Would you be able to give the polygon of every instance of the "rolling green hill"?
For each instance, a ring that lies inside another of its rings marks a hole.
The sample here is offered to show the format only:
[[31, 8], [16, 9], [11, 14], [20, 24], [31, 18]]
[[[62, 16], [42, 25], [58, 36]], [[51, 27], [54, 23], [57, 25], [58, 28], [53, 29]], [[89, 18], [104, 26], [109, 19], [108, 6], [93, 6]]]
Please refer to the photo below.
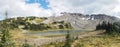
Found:
[[32, 17], [23, 17], [11, 18], [1, 21], [0, 21], [2, 28], [4, 24], [5, 26], [4, 22], [6, 22], [8, 27], [10, 28], [8, 29], [15, 29], [15, 28], [27, 30], [32, 30], [36, 31], [40, 30], [41, 31], [46, 30], [50, 30], [63, 29], [72, 29], [72, 27], [70, 23], [62, 21], [55, 21], [51, 23], [47, 24], [43, 23], [42, 22], [48, 18], [44, 17], [34, 17], [30, 16]]

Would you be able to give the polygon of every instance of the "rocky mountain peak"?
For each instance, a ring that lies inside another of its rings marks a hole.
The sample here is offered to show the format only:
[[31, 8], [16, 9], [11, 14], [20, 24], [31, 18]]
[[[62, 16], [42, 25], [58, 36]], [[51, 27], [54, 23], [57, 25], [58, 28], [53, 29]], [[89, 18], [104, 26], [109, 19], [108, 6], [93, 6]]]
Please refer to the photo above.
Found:
[[95, 14], [87, 15], [79, 13], [71, 13], [64, 12], [60, 13], [63, 15], [57, 17], [51, 18], [49, 18], [42, 23], [46, 23], [46, 24], [56, 21], [63, 21], [71, 23], [72, 26], [76, 29], [95, 29], [96, 25], [104, 21], [111, 22], [119, 21], [119, 18], [107, 15], [103, 14]]

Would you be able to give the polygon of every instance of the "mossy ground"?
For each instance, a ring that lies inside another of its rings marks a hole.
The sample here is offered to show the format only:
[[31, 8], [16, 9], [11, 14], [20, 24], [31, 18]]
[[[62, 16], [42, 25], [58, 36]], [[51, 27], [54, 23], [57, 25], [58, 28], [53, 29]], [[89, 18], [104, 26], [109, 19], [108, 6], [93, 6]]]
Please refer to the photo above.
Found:
[[105, 35], [101, 36], [97, 37], [99, 36], [89, 37], [87, 37], [79, 39], [78, 43], [74, 46], [76, 47], [81, 47], [79, 46], [84, 47], [119, 47], [120, 45], [120, 36], [118, 35], [115, 36], [111, 35]]
[[[76, 44], [72, 44], [75, 42], [73, 42], [70, 44], [75, 46], [73, 47], [119, 47], [120, 45], [120, 35], [112, 35], [100, 34], [103, 36], [96, 36], [98, 35], [94, 36], [89, 36], [77, 39], [78, 40], [73, 40], [78, 42], [74, 43]], [[22, 33], [23, 32], [19, 29], [14, 29], [16, 30], [10, 30], [11, 34], [12, 35], [14, 40], [23, 39], [27, 39], [32, 38], [36, 39], [37, 38], [44, 38], [42, 37], [38, 36], [40, 37], [36, 36], [28, 36]], [[62, 42], [58, 43], [54, 43], [43, 45], [41, 46], [44, 47], [58, 47], [63, 46], [65, 42]], [[18, 46], [23, 44], [16, 41], [16, 43], [17, 47], [20, 47]], [[51, 37], [51, 36], [45, 36], [47, 37]], [[58, 35], [57, 37], [60, 36], [62, 35]], [[52, 37], [56, 37], [57, 36], [53, 36]], [[23, 43], [24, 43], [24, 42], [23, 41]]]
[[[74, 45], [74, 47], [119, 47], [120, 45], [120, 35], [114, 35], [116, 36], [110, 35], [105, 35], [101, 36], [90, 36], [78, 39], [79, 40], [74, 40], [77, 41]], [[57, 47], [55, 46], [59, 47], [65, 44], [63, 43], [57, 43], [59, 44], [54, 44], [50, 45], [52, 44], [44, 45], [42, 46], [44, 47]], [[72, 43], [71, 45], [73, 45]]]

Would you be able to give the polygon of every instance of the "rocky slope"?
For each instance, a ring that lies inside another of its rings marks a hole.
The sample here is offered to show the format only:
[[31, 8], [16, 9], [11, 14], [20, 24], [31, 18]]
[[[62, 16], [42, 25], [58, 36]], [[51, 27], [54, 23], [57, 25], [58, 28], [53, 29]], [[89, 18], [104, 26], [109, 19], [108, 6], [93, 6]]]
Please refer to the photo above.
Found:
[[120, 20], [120, 19], [116, 17], [110, 16], [103, 14], [98, 14], [86, 15], [78, 13], [68, 13], [64, 12], [64, 14], [63, 12], [61, 16], [54, 17], [50, 17], [46, 20], [41, 23], [47, 23], [45, 24], [51, 23], [55, 21], [63, 21], [71, 23], [72, 27], [75, 29], [95, 29], [96, 25], [104, 21], [109, 22], [115, 22]]

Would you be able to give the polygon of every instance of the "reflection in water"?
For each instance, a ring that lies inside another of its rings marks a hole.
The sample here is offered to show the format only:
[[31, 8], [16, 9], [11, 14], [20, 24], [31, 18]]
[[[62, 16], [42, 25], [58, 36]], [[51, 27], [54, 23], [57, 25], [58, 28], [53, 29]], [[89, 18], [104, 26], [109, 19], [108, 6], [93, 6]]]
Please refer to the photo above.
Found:
[[55, 30], [53, 31], [41, 32], [27, 33], [24, 34], [31, 35], [44, 36], [57, 35], [63, 35], [67, 34], [67, 31], [69, 31], [71, 35], [72, 34], [77, 35], [78, 34], [82, 34], [83, 32], [90, 31], [90, 30]]

